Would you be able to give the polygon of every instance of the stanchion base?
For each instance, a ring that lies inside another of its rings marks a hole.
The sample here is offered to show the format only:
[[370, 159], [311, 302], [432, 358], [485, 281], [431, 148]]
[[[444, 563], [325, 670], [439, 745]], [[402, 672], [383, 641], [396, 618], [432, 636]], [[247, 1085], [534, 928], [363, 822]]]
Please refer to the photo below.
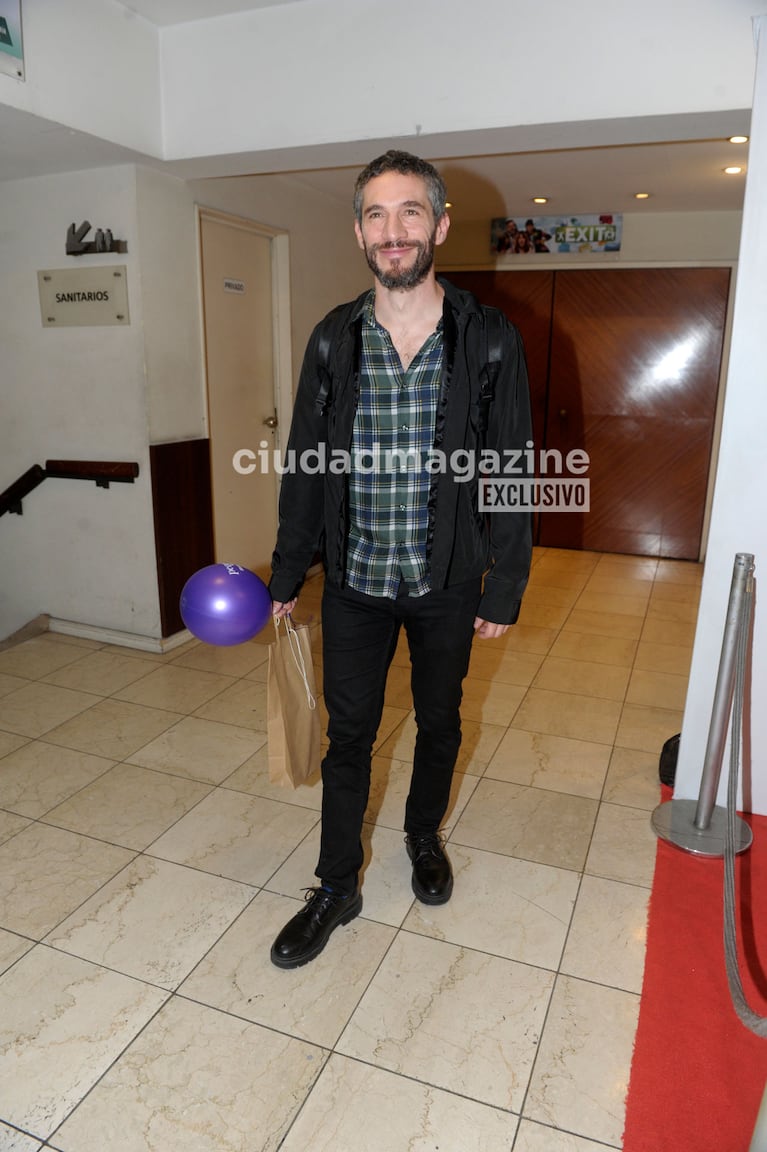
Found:
[[[727, 810], [722, 807], [714, 807], [708, 828], [702, 831], [694, 825], [698, 804], [696, 800], [675, 799], [661, 804], [653, 811], [651, 821], [653, 829], [659, 837], [690, 853], [708, 857], [723, 857], [726, 834]], [[745, 821], [736, 815], [734, 851], [739, 854], [749, 848], [753, 838], [751, 829]]]

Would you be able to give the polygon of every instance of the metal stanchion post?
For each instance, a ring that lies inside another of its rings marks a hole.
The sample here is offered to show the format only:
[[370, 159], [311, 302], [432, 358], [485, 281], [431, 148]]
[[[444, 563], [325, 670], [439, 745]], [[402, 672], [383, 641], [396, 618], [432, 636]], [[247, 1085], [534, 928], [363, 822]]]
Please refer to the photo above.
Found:
[[[652, 826], [658, 836], [691, 853], [709, 857], [720, 857], [724, 855], [727, 809], [715, 805], [733, 698], [738, 637], [746, 596], [751, 594], [754, 559], [752, 554], [738, 553], [735, 558], [712, 715], [698, 800], [673, 799], [658, 806], [652, 814]], [[740, 817], [736, 817], [735, 852], [741, 852], [749, 848], [752, 841], [751, 829]]]

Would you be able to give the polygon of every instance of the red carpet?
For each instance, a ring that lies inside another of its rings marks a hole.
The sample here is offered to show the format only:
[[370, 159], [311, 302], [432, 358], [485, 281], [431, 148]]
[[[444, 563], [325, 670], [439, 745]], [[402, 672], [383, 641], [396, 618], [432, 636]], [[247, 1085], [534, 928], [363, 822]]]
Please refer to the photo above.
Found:
[[[701, 859], [659, 840], [649, 919], [646, 961], [641, 1006], [628, 1094], [623, 1152], [748, 1152], [767, 1078], [767, 1040], [756, 1036], [741, 1023], [731, 1002], [726, 973], [723, 938], [723, 860]], [[767, 1016], [767, 817], [748, 817], [755, 838], [751, 848], [736, 859], [739, 946], [741, 951], [741, 976], [748, 1003], [761, 1016]]]

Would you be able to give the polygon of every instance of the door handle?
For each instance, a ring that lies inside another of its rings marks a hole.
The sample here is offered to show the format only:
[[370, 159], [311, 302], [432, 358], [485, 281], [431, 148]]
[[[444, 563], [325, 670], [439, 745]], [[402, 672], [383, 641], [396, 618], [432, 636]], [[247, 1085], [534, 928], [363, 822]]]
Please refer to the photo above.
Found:
[[274, 415], [264, 419], [263, 424], [271, 429], [276, 429], [278, 426], [278, 419], [276, 415]]

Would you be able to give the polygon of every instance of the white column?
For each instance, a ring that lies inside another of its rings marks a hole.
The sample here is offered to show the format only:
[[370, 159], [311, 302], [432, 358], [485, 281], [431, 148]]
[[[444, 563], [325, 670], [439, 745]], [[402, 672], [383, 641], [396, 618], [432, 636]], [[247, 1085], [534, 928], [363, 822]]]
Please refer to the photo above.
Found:
[[[722, 433], [702, 591], [675, 784], [675, 798], [692, 799], [698, 795], [711, 715], [734, 558], [738, 551], [755, 554], [756, 595], [749, 724], [745, 755], [752, 754], [742, 779], [742, 808], [767, 815], [767, 14], [754, 19], [757, 59], [750, 146], [734, 310], [730, 360], [723, 417]], [[729, 748], [728, 742], [716, 804], [726, 804]]]

